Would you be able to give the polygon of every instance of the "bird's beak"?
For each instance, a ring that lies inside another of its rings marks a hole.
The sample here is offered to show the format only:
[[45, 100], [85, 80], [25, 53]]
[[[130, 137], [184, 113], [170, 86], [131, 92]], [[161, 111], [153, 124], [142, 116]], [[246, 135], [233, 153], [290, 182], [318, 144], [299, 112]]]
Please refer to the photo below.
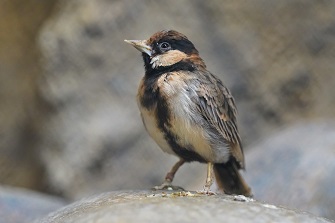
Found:
[[150, 56], [152, 55], [152, 48], [146, 44], [146, 40], [124, 40], [125, 42], [130, 44], [135, 47], [135, 48], [141, 52], [145, 53]]

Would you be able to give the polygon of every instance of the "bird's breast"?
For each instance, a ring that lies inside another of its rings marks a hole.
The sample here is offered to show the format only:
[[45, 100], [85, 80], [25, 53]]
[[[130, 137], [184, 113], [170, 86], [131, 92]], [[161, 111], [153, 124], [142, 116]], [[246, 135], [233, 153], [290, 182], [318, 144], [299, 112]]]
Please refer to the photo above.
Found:
[[212, 162], [216, 162], [218, 157], [211, 141], [211, 135], [205, 127], [206, 123], [199, 111], [196, 104], [193, 100], [196, 95], [196, 86], [194, 86], [188, 81], [190, 78], [187, 74], [180, 72], [175, 72], [162, 75], [155, 81], [151, 83], [151, 86], [146, 86], [145, 80], [141, 82], [138, 94], [138, 103], [144, 124], [149, 134], [161, 148], [165, 152], [176, 155], [188, 161]]
[[172, 148], [166, 139], [166, 134], [159, 126], [158, 120], [156, 114], [156, 109], [152, 109], [148, 110], [148, 109], [140, 105], [139, 106], [143, 123], [148, 133], [151, 137], [159, 146], [164, 152], [171, 154], [176, 155], [173, 150]]

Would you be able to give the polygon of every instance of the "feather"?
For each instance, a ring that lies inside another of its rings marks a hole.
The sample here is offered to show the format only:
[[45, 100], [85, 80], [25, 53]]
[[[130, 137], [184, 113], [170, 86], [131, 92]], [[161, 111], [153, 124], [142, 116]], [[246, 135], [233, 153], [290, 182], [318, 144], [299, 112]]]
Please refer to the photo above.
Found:
[[221, 81], [209, 72], [205, 70], [202, 70], [197, 73], [197, 78], [199, 79], [198, 84], [197, 94], [198, 100], [192, 100], [197, 102], [198, 109], [203, 117], [208, 122], [210, 126], [217, 130], [226, 141], [230, 145], [229, 148], [231, 154], [238, 163], [240, 168], [244, 168], [244, 157], [240, 137], [238, 132], [237, 123], [236, 119], [237, 111], [234, 100], [229, 90], [223, 85]]

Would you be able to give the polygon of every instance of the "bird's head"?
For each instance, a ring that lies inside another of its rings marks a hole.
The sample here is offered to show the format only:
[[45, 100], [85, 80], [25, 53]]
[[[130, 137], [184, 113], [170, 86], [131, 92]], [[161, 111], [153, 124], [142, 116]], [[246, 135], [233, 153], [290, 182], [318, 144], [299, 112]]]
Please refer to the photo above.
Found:
[[190, 40], [184, 35], [178, 32], [173, 30], [167, 31], [161, 31], [154, 34], [147, 40], [126, 40], [124, 41], [132, 45], [142, 53], [143, 58], [146, 70], [147, 71], [169, 67], [173, 66], [179, 63], [187, 63], [188, 65], [196, 67], [199, 66], [205, 67], [203, 60], [199, 57], [199, 53]]

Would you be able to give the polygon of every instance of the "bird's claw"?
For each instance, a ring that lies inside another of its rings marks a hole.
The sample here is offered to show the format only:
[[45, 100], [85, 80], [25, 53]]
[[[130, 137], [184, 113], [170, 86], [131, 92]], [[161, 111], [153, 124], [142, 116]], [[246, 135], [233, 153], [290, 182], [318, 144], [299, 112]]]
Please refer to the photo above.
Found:
[[199, 191], [197, 191], [197, 194], [210, 195], [216, 195], [216, 193], [210, 190], [210, 187], [205, 186], [203, 190]]
[[208, 195], [216, 195], [216, 193], [212, 191], [206, 190], [200, 190], [202, 191], [197, 191], [197, 194]]
[[167, 184], [163, 183], [162, 185], [153, 187], [152, 189], [155, 190], [162, 190], [177, 191], [185, 191], [185, 189], [179, 186], [175, 186], [170, 184]]

